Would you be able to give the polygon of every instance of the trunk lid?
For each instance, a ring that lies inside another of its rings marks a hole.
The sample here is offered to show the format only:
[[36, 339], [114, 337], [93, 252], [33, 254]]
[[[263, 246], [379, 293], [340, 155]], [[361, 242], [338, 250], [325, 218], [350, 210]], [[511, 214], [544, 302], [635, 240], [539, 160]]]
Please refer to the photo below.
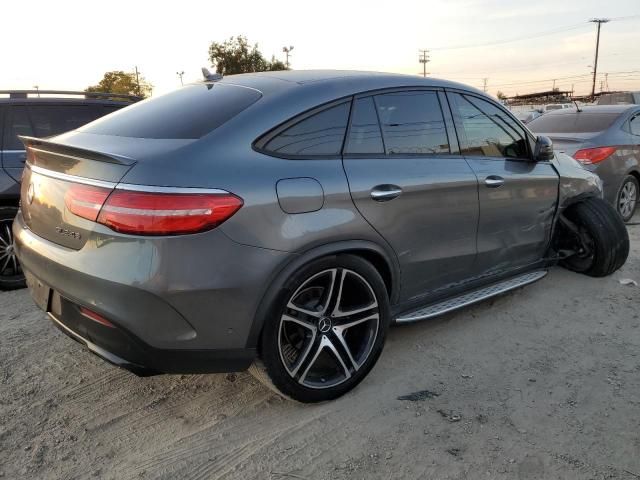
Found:
[[30, 137], [20, 137], [27, 149], [27, 165], [24, 170], [21, 188], [21, 209], [27, 227], [39, 236], [59, 245], [77, 250], [83, 247], [90, 233], [95, 227], [95, 223], [71, 213], [67, 207], [71, 189], [86, 186], [91, 186], [112, 190], [115, 186], [136, 162], [123, 155], [109, 154]]
[[572, 156], [579, 150], [590, 143], [592, 139], [602, 132], [593, 132], [591, 133], [574, 133], [563, 135], [555, 133], [547, 134], [539, 134], [549, 137], [552, 141], [554, 150]]

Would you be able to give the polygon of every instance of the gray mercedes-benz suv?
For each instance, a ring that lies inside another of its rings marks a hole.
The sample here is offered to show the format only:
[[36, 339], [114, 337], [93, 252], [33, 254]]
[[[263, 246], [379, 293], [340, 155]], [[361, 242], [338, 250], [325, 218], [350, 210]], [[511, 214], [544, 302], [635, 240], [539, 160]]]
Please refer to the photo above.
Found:
[[567, 155], [555, 155], [547, 137], [536, 138], [504, 108], [483, 93], [456, 83], [401, 75], [324, 71], [243, 74], [189, 86], [143, 102], [47, 141], [24, 137], [29, 156], [22, 186], [22, 207], [14, 225], [15, 245], [34, 300], [64, 332], [110, 362], [140, 373], [251, 371], [286, 395], [303, 402], [323, 401], [344, 394], [361, 381], [379, 358], [389, 325], [428, 318], [538, 280], [556, 263], [593, 276], [609, 275], [625, 262], [630, 244], [625, 227], [613, 208], [603, 201], [600, 180]]

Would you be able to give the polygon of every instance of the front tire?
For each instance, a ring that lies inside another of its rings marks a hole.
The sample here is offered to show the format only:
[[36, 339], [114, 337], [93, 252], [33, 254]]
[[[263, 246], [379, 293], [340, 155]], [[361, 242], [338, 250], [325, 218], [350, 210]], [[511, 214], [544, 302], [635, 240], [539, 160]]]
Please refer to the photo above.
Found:
[[637, 206], [638, 197], [640, 193], [640, 184], [637, 178], [632, 175], [627, 175], [623, 181], [617, 197], [616, 207], [624, 222], [630, 221], [634, 214]]
[[379, 273], [372, 265], [360, 257], [344, 254], [316, 260], [301, 268], [287, 283], [276, 300], [264, 325], [259, 347], [263, 368], [256, 371], [267, 374], [268, 380], [261, 374], [256, 377], [285, 396], [304, 403], [320, 402], [334, 399], [353, 389], [372, 369], [381, 353], [390, 321], [390, 311], [387, 290]]
[[603, 277], [611, 274], [624, 265], [629, 252], [629, 239], [626, 227], [621, 217], [615, 209], [603, 200], [598, 198], [589, 198], [570, 207], [563, 215], [572, 222], [579, 231], [580, 239], [577, 243], [577, 253], [562, 261], [561, 265], [570, 270], [596, 277]]
[[0, 290], [11, 290], [25, 287], [26, 285], [24, 274], [17, 259], [13, 245], [13, 240], [12, 225], [18, 209], [14, 207], [0, 207]]

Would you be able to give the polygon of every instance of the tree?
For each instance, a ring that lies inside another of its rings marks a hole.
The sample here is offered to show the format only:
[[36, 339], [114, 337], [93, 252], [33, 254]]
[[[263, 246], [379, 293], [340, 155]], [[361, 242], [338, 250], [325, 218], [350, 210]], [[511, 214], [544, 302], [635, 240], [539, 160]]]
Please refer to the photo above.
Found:
[[152, 91], [152, 85], [145, 80], [140, 74], [137, 79], [135, 73], [129, 73], [122, 71], [110, 71], [105, 73], [102, 80], [96, 85], [88, 87], [85, 92], [95, 92], [134, 95], [145, 97], [150, 96]]
[[246, 37], [240, 35], [229, 39], [222, 43], [212, 42], [209, 48], [209, 57], [210, 61], [215, 67], [217, 73], [224, 75], [255, 72], [285, 70], [287, 69], [284, 63], [272, 57], [271, 61], [268, 61], [259, 50], [257, 42], [251, 47]]
[[503, 92], [499, 91], [496, 93], [496, 97], [500, 100], [505, 100], [507, 97]]

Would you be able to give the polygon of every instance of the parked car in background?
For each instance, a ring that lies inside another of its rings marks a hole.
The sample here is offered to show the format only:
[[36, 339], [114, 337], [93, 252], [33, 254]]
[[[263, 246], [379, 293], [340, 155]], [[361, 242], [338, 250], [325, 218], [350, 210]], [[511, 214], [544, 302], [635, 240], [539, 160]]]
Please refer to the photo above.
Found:
[[0, 92], [0, 289], [18, 288], [24, 286], [24, 277], [12, 247], [11, 225], [18, 208], [21, 176], [26, 159], [25, 147], [17, 136], [22, 135], [44, 138], [72, 130], [130, 104], [141, 98], [127, 95], [118, 96], [116, 101], [111, 94], [42, 90], [36, 91], [12, 90]]
[[335, 398], [354, 388], [379, 359], [389, 325], [429, 318], [541, 279], [554, 263], [596, 277], [608, 275], [624, 264], [630, 247], [626, 227], [610, 205], [601, 199], [601, 181], [566, 155], [554, 154], [549, 138], [535, 137], [491, 96], [457, 83], [413, 76], [335, 71], [288, 71], [238, 75], [192, 85], [138, 104], [69, 133], [45, 140], [22, 137], [28, 148], [21, 207], [14, 224], [15, 244], [34, 300], [63, 331], [106, 360], [139, 373], [252, 371], [267, 384], [298, 401], [315, 402]]
[[533, 132], [551, 138], [557, 151], [571, 155], [589, 170], [599, 175], [603, 182], [605, 199], [615, 206], [617, 210], [625, 221], [631, 220], [637, 206], [640, 189], [640, 106], [628, 105], [612, 105], [610, 106], [586, 106], [579, 109], [574, 108], [554, 111], [530, 122], [528, 126]]
[[571, 108], [573, 106], [570, 104], [562, 103], [558, 103], [556, 104], [549, 104], [545, 105], [541, 108], [541, 112], [544, 113], [556, 110]]
[[539, 110], [533, 109], [534, 110], [530, 110], [516, 113], [515, 114], [518, 119], [519, 120], [525, 124], [529, 123], [532, 120], [542, 115], [544, 113], [543, 112]]
[[630, 104], [640, 104], [640, 91], [636, 91], [634, 92], [618, 92], [603, 94], [598, 98], [597, 105], [607, 105]]

